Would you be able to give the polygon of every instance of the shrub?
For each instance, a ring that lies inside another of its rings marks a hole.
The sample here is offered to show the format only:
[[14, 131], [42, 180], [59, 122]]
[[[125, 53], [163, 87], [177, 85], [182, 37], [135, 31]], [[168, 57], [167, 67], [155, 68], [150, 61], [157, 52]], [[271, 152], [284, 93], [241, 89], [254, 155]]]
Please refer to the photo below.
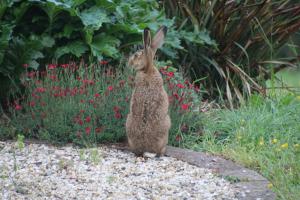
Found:
[[21, 66], [25, 64], [34, 69], [38, 69], [39, 63], [43, 66], [47, 63], [57, 60], [61, 63], [67, 60], [82, 58], [91, 62], [106, 59], [117, 60], [121, 58], [123, 53], [128, 53], [132, 45], [141, 43], [141, 35], [144, 28], [148, 26], [153, 30], [157, 30], [162, 24], [169, 27], [168, 41], [166, 41], [166, 45], [167, 53], [174, 54], [170, 47], [180, 48], [179, 44], [173, 41], [178, 41], [178, 35], [172, 28], [173, 20], [166, 18], [163, 11], [159, 10], [159, 4], [154, 0], [143, 1], [141, 0], [116, 0], [88, 1], [84, 0], [78, 1], [44, 0], [20, 1], [11, 1], [3, 0], [0, 5], [0, 78], [1, 82], [0, 93], [1, 98], [5, 97], [6, 91], [11, 87], [11, 82], [20, 83], [19, 76], [23, 71]]
[[[74, 63], [57, 65], [58, 64], [51, 64], [47, 65], [46, 70], [41, 72], [33, 70], [27, 69], [27, 79], [24, 86], [26, 88], [24, 95], [20, 98], [17, 97], [10, 106], [11, 125], [15, 130], [15, 134], [22, 133], [28, 138], [36, 138], [60, 143], [73, 142], [80, 144], [84, 144], [102, 142], [112, 142], [124, 140], [125, 134], [125, 126], [126, 118], [129, 108], [129, 103], [134, 83], [134, 75], [130, 70], [122, 68], [116, 70], [109, 66], [107, 61], [101, 61], [100, 64], [88, 65], [83, 63], [79, 64]], [[199, 102], [199, 89], [187, 81], [184, 81], [180, 74], [169, 67], [160, 68], [166, 84], [166, 88], [170, 96], [170, 113], [172, 121], [172, 127], [170, 133], [170, 143], [177, 144], [182, 140], [181, 135], [195, 128], [194, 124], [196, 120], [194, 111]]]

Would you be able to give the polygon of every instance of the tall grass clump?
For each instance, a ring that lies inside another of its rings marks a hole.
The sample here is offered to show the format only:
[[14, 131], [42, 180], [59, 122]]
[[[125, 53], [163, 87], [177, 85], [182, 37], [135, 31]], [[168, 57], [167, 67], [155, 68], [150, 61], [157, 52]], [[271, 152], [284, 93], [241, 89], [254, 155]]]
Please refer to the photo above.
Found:
[[300, 24], [300, 5], [298, 1], [290, 1], [282, 0], [270, 1], [266, 0], [258, 1], [230, 1], [224, 0], [184, 1], [167, 0], [169, 1], [163, 1], [166, 12], [169, 17], [176, 17], [175, 23], [183, 37], [182, 44], [186, 50], [179, 52], [179, 61], [183, 68], [187, 71], [195, 78], [203, 78], [202, 83], [209, 92], [209, 96], [214, 97], [220, 94], [229, 100], [231, 108], [236, 101], [243, 103], [246, 95], [250, 95], [254, 91], [264, 93], [264, 86], [265, 80], [270, 78], [275, 73], [286, 67], [294, 67], [296, 62], [300, 59], [299, 54], [287, 59], [280, 56], [279, 51], [285, 44], [291, 36], [299, 30]]

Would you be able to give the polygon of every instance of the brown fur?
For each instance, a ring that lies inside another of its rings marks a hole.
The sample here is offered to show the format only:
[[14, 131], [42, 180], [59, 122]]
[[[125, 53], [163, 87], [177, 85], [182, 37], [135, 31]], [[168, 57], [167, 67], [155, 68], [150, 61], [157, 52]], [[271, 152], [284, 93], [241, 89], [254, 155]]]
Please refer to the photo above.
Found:
[[163, 80], [160, 73], [153, 64], [154, 55], [157, 49], [162, 43], [162, 41], [166, 32], [166, 27], [161, 27], [153, 39], [154, 45], [151, 45], [151, 38], [145, 38], [146, 37], [151, 37], [149, 29], [145, 29], [144, 33], [144, 49], [137, 52], [129, 58], [129, 65], [133, 66], [137, 71], [135, 79], [135, 87], [131, 98], [130, 107], [130, 112], [127, 117], [126, 126], [126, 130], [130, 149], [137, 155], [141, 155], [145, 152], [150, 152], [155, 153], [159, 156], [164, 154], [166, 149], [166, 145], [168, 141], [168, 134], [171, 124], [170, 118], [168, 114], [168, 108], [169, 104], [168, 100], [168, 96], [163, 86]]

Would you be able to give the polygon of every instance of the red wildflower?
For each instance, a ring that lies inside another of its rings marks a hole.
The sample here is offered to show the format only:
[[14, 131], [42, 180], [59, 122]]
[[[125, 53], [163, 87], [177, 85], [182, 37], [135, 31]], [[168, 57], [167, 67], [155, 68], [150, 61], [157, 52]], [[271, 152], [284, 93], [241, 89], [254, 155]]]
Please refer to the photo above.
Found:
[[86, 111], [84, 110], [80, 110], [80, 113], [84, 113]]
[[185, 86], [183, 84], [179, 83], [175, 85], [179, 88], [185, 88]]
[[35, 105], [35, 103], [36, 102], [33, 101], [29, 102], [29, 106], [32, 107], [36, 106]]
[[96, 99], [97, 98], [101, 96], [99, 95], [101, 94], [97, 93], [94, 95]]
[[113, 108], [114, 112], [118, 112], [120, 110], [118, 106], [114, 106]]
[[172, 77], [170, 78], [174, 77], [174, 72], [169, 72], [166, 74], [168, 77]]
[[85, 120], [88, 124], [91, 120], [91, 117], [89, 116], [88, 115], [85, 119]]
[[85, 130], [86, 134], [89, 135], [91, 131], [91, 128], [90, 127], [86, 127]]
[[33, 72], [28, 72], [27, 75], [28, 78], [34, 78], [36, 76], [36, 72], [32, 71]]
[[56, 68], [58, 66], [55, 64], [48, 64], [48, 69], [51, 70]]
[[81, 99], [80, 101], [81, 103], [85, 103], [85, 100]]
[[61, 67], [65, 69], [69, 67], [69, 64], [61, 64]]
[[43, 93], [47, 90], [46, 89], [42, 87], [39, 87], [35, 89], [35, 92], [42, 93]]
[[55, 75], [50, 75], [50, 79], [54, 81], [58, 80], [57, 79], [57, 76]]
[[116, 119], [120, 119], [122, 116], [120, 112], [115, 112], [114, 116]]
[[78, 123], [79, 125], [83, 125], [83, 121], [80, 119], [79, 118]]
[[180, 98], [178, 94], [177, 93], [173, 93], [173, 96], [178, 100]]
[[27, 64], [23, 64], [23, 68], [26, 68], [24, 69], [28, 68], [29, 65]]
[[182, 104], [181, 107], [183, 110], [188, 110], [189, 108], [189, 104]]
[[89, 99], [89, 103], [93, 104], [94, 102], [95, 101], [91, 99], [90, 101]]
[[82, 81], [84, 85], [93, 85], [96, 83], [92, 80], [83, 79], [85, 80]]
[[15, 105], [15, 110], [21, 110], [22, 108], [22, 106], [18, 104]]
[[102, 132], [103, 128], [104, 127], [97, 127], [95, 130], [96, 133], [98, 133]]
[[176, 140], [178, 142], [180, 142], [182, 139], [181, 135], [176, 135], [175, 141]]
[[100, 62], [101, 65], [105, 65], [108, 64], [108, 61], [102, 60]]
[[108, 89], [110, 91], [114, 90], [113, 89], [113, 86], [108, 86], [107, 90]]
[[45, 102], [41, 102], [40, 105], [42, 106], [46, 106], [46, 103]]
[[122, 87], [125, 85], [125, 80], [120, 80], [119, 82], [119, 86]]

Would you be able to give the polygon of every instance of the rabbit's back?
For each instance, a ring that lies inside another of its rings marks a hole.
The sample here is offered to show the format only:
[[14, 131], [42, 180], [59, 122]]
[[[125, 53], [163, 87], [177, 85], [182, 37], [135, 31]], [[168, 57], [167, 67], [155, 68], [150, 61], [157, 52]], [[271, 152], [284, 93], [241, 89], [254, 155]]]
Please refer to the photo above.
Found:
[[126, 126], [128, 138], [129, 145], [135, 149], [142, 151], [140, 152], [150, 151], [148, 152], [160, 153], [167, 143], [168, 139], [168, 132], [171, 124], [170, 119], [168, 115], [168, 96], [163, 87], [163, 81], [158, 71], [151, 76], [143, 76], [143, 74], [137, 75], [136, 80], [136, 84], [135, 89], [132, 96], [130, 108], [130, 112], [127, 119]]

